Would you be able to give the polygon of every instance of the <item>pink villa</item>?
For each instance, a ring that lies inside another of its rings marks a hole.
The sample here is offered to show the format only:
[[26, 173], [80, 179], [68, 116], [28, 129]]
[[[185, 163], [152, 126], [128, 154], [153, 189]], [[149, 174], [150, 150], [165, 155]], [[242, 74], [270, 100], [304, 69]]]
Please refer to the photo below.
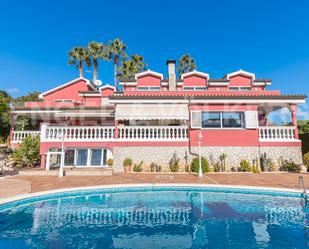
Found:
[[[59, 166], [62, 143], [65, 148], [64, 166], [89, 168], [94, 167], [107, 167], [107, 159], [113, 159], [113, 172], [123, 172], [123, 159], [130, 156], [135, 164], [143, 161], [144, 168], [149, 171], [149, 166], [152, 162], [162, 165], [162, 171], [169, 171], [168, 163], [174, 152], [179, 156], [182, 167], [198, 154], [200, 142], [202, 155], [212, 162], [218, 161], [221, 154], [226, 153], [228, 171], [238, 168], [241, 160], [257, 160], [264, 153], [276, 163], [283, 159], [291, 159], [297, 163], [302, 163], [301, 142], [298, 138], [296, 111], [298, 104], [305, 102], [306, 95], [284, 95], [276, 90], [266, 90], [271, 83], [270, 79], [257, 78], [255, 74], [241, 70], [227, 74], [222, 78], [214, 79], [207, 73], [196, 71], [186, 73], [177, 78], [175, 71], [175, 61], [167, 60], [168, 76], [150, 70], [136, 74], [133, 80], [121, 80], [122, 91], [118, 91], [114, 86], [106, 85], [101, 86], [84, 78], [78, 78], [40, 94], [42, 102], [28, 102], [21, 106], [12, 107], [11, 146], [16, 147], [26, 136], [39, 134], [41, 139], [41, 167], [48, 170]], [[288, 108], [291, 114], [292, 125], [288, 126], [270, 126], [269, 119], [270, 113], [283, 108]], [[38, 127], [37, 131], [19, 131], [14, 128], [14, 121], [19, 116], [29, 116]]]

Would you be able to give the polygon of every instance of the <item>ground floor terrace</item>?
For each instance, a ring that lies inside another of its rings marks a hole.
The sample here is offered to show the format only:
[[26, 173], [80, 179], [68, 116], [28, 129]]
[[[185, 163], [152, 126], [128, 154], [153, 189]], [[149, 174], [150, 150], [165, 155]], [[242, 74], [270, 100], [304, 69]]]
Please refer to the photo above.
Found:
[[[114, 172], [123, 172], [123, 160], [128, 157], [133, 160], [133, 164], [143, 162], [143, 171], [150, 171], [150, 165], [154, 163], [162, 166], [162, 171], [169, 171], [169, 161], [175, 153], [180, 161], [180, 171], [184, 171], [185, 167], [191, 164], [193, 158], [200, 154], [208, 160], [211, 165], [219, 164], [221, 155], [226, 155], [226, 171], [237, 171], [241, 160], [247, 160], [254, 165], [262, 156], [273, 161], [278, 171], [281, 160], [291, 160], [298, 164], [302, 164], [301, 143], [298, 137], [296, 114], [296, 106], [283, 104], [277, 105], [199, 105], [189, 106], [182, 104], [176, 105], [156, 105], [144, 104], [142, 105], [117, 105], [114, 117], [98, 119], [97, 112], [88, 114], [94, 116], [80, 117], [84, 112], [78, 114], [78, 118], [73, 119], [69, 118], [57, 120], [54, 116], [48, 120], [40, 115], [31, 115], [31, 120], [36, 121], [41, 130], [33, 131], [17, 131], [12, 125], [11, 136], [11, 147], [16, 147], [25, 137], [39, 135], [41, 144], [41, 167], [47, 169], [60, 167], [61, 162], [62, 146], [65, 152], [64, 159], [64, 167], [105, 167], [110, 166], [108, 162], [112, 159]], [[286, 108], [290, 115], [289, 119], [281, 126], [275, 126], [269, 122], [270, 112]]]
[[129, 174], [117, 173], [112, 176], [67, 176], [62, 178], [55, 176], [16, 176], [0, 178], [0, 198], [7, 198], [19, 195], [44, 191], [67, 188], [72, 188], [118, 184], [142, 184], [171, 183], [205, 184], [224, 185], [235, 185], [266, 187], [286, 188], [299, 189], [299, 176], [303, 177], [305, 186], [309, 186], [309, 174], [305, 173], [262, 173], [258, 174], [248, 173], [214, 173], [204, 174], [203, 178], [199, 178], [194, 174], [190, 174], [186, 173], [182, 174], [174, 174], [152, 173], [154, 174], [139, 173]]

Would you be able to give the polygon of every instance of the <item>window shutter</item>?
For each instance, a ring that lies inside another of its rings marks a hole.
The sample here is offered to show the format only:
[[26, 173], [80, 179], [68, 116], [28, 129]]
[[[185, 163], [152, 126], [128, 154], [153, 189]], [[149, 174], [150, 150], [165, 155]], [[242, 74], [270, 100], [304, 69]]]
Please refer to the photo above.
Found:
[[191, 128], [196, 129], [202, 128], [201, 127], [201, 111], [191, 111]]
[[248, 129], [254, 129], [258, 128], [258, 124], [257, 111], [245, 111], [245, 127]]

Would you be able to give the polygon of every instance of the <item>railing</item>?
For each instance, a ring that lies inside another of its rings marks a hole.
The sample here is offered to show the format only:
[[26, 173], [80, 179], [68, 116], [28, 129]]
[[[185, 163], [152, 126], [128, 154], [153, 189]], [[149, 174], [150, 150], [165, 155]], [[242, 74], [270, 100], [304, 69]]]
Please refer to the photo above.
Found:
[[262, 141], [291, 141], [295, 140], [295, 129], [297, 128], [290, 126], [282, 126], [274, 127], [270, 126], [268, 127], [259, 127], [259, 140]]
[[189, 137], [187, 133], [188, 127], [186, 126], [131, 126], [125, 126], [123, 127], [119, 127], [119, 139], [122, 140], [138, 141], [145, 140], [147, 141], [152, 140], [170, 140], [174, 141], [185, 140]]
[[15, 143], [19, 143], [23, 141], [26, 137], [30, 136], [34, 137], [35, 136], [40, 135], [40, 131], [14, 131], [13, 133], [13, 137], [12, 142]]
[[114, 139], [114, 135], [115, 129], [113, 126], [65, 126], [67, 127], [61, 126], [42, 126], [42, 130], [41, 141], [62, 141], [64, 133], [64, 141], [106, 141]]

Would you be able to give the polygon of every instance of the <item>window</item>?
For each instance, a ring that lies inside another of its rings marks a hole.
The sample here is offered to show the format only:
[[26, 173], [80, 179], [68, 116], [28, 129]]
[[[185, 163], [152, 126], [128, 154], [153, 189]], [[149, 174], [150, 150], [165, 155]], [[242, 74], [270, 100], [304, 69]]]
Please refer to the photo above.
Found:
[[185, 91], [202, 91], [207, 90], [207, 87], [201, 86], [184, 86], [183, 89]]
[[142, 87], [138, 87], [138, 90], [141, 91], [159, 91], [161, 89], [158, 85], [158, 87], [154, 86], [144, 86]]
[[229, 87], [229, 90], [234, 91], [250, 91], [251, 89], [251, 87], [241, 87], [235, 86], [237, 87]]
[[72, 100], [70, 99], [56, 99], [53, 101], [58, 102], [72, 102]]
[[242, 127], [242, 114], [239, 112], [223, 112], [222, 115], [222, 127], [227, 128], [231, 128], [235, 127], [240, 128]]
[[102, 149], [92, 149], [91, 152], [91, 166], [99, 166], [101, 165]]
[[74, 149], [70, 149], [65, 151], [65, 156], [64, 165], [67, 166], [74, 166], [75, 158], [75, 151]]
[[202, 127], [205, 128], [211, 127], [212, 128], [219, 128], [221, 127], [220, 114], [219, 112], [202, 112]]
[[86, 149], [77, 149], [77, 165], [80, 166], [87, 166], [88, 152], [88, 150]]
[[244, 126], [243, 121], [243, 113], [241, 112], [201, 112], [201, 123], [202, 128], [241, 128]]

